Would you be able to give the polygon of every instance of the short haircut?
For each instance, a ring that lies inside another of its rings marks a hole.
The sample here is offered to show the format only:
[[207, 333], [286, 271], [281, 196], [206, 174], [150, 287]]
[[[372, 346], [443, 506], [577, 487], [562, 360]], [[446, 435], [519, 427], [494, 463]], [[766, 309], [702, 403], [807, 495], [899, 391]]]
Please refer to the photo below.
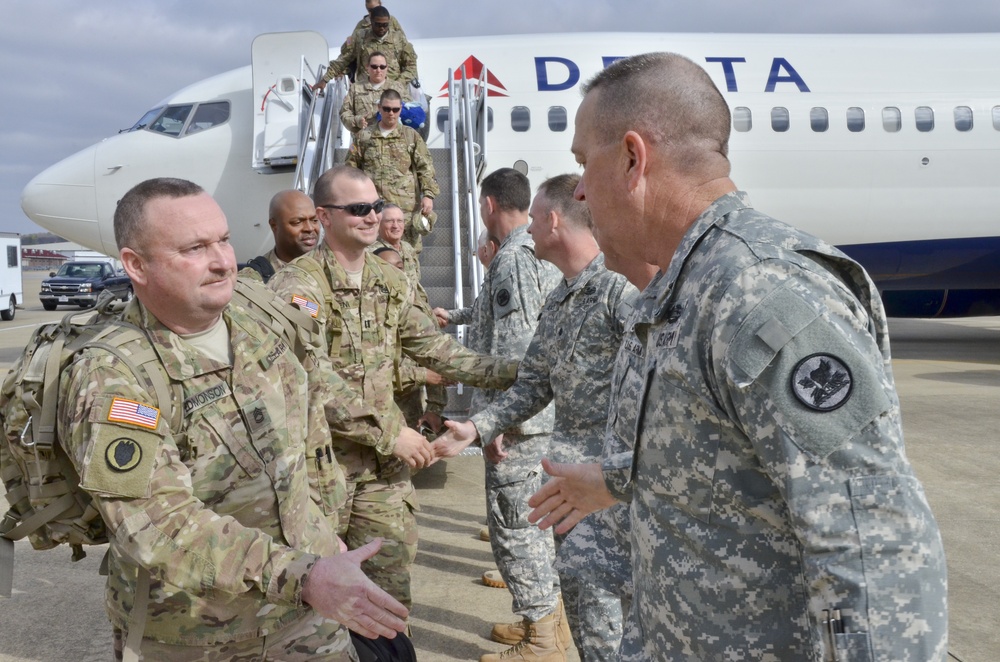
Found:
[[[403, 211], [399, 205], [392, 203], [386, 202], [383, 208], [383, 213], [391, 209], [398, 209], [401, 211]], [[405, 219], [405, 210], [403, 213]]]
[[390, 252], [400, 255], [398, 251], [390, 246], [381, 245], [377, 247], [372, 250], [372, 254], [375, 256], [379, 256], [383, 253]]
[[369, 11], [375, 7], [381, 6], [381, 0], [365, 0], [366, 7]]
[[569, 173], [555, 176], [546, 180], [539, 186], [538, 195], [543, 195], [551, 210], [556, 211], [571, 225], [577, 228], [585, 228], [592, 231], [593, 223], [589, 207], [585, 201], [575, 199], [575, 191], [581, 179], [579, 174]]
[[372, 8], [369, 13], [372, 19], [379, 18], [389, 18], [390, 16], [388, 9], [380, 5]]
[[153, 178], [142, 182], [130, 189], [118, 203], [114, 215], [113, 224], [116, 243], [119, 250], [127, 247], [139, 253], [144, 245], [142, 238], [147, 234], [145, 208], [149, 201], [159, 197], [178, 198], [197, 196], [206, 192], [202, 187], [190, 181], [176, 178]]
[[584, 96], [600, 91], [595, 108], [594, 123], [611, 142], [619, 140], [632, 129], [652, 143], [681, 149], [691, 153], [688, 158], [700, 158], [711, 152], [727, 156], [731, 124], [731, 115], [726, 101], [705, 70], [697, 64], [681, 55], [660, 52], [643, 54], [619, 60], [597, 74], [582, 87]]
[[502, 168], [493, 172], [484, 179], [480, 187], [480, 196], [493, 198], [499, 210], [524, 212], [529, 209], [531, 200], [531, 187], [528, 178], [523, 174], [512, 168]]
[[379, 104], [380, 104], [387, 100], [393, 101], [398, 100], [402, 103], [402, 99], [400, 94], [397, 90], [389, 88], [383, 91], [379, 99]]
[[367, 63], [370, 64], [374, 57], [381, 57], [388, 62], [388, 59], [384, 53], [380, 51], [373, 51], [368, 57]]
[[346, 178], [357, 181], [370, 181], [368, 175], [361, 170], [347, 165], [337, 165], [324, 172], [316, 181], [313, 192], [313, 200], [317, 207], [328, 204], [338, 204], [337, 200], [333, 190], [334, 183], [341, 178]]

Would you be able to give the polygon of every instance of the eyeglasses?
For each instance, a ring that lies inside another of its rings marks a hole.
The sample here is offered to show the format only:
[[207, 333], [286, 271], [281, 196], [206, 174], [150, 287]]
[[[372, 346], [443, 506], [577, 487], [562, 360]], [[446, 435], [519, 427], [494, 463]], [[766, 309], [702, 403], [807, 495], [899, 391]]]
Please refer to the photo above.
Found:
[[390, 24], [388, 21], [384, 22], [380, 22], [372, 21], [372, 27], [378, 29], [388, 29]]
[[398, 113], [401, 111], [401, 107], [393, 107], [381, 106], [381, 110], [386, 113]]
[[374, 64], [370, 64], [369, 67], [374, 70], [383, 70], [387, 69], [387, 65], [385, 64], [380, 65]]
[[368, 216], [373, 211], [377, 214], [382, 212], [386, 203], [383, 199], [379, 199], [372, 203], [353, 203], [345, 205], [334, 205], [330, 204], [316, 205], [319, 207], [330, 209], [337, 209], [346, 211], [349, 215], [361, 218]]

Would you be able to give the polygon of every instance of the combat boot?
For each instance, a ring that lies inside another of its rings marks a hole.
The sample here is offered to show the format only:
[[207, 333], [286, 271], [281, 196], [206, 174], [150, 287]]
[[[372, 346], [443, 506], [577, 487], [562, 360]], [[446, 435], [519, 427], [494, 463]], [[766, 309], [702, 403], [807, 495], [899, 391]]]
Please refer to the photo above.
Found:
[[[520, 642], [524, 637], [525, 630], [523, 619], [508, 623], [497, 623], [493, 626], [490, 637], [493, 641], [511, 646]], [[561, 594], [558, 600], [557, 619], [558, 623], [557, 636], [564, 649], [568, 649], [573, 643], [572, 637], [565, 611]]]
[[565, 649], [558, 637], [558, 611], [535, 622], [524, 619], [523, 626], [525, 633], [524, 638], [514, 646], [498, 654], [487, 654], [480, 657], [480, 662], [565, 662], [566, 658]]

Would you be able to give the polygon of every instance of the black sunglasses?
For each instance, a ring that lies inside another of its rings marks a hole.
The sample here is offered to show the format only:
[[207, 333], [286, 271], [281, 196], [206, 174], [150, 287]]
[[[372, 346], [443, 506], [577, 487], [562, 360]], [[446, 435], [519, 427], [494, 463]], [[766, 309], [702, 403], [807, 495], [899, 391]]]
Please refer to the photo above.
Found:
[[387, 65], [385, 64], [379, 65], [375, 64], [371, 64], [368, 66], [372, 69], [379, 70], [383, 70], [387, 69]]
[[373, 210], [377, 215], [382, 212], [386, 203], [384, 199], [379, 199], [372, 203], [353, 203], [345, 205], [336, 205], [330, 204], [316, 205], [319, 207], [330, 209], [337, 209], [346, 211], [349, 215], [362, 218], [368, 216]]
[[397, 113], [401, 111], [401, 107], [393, 107], [381, 106], [381, 110], [386, 113]]

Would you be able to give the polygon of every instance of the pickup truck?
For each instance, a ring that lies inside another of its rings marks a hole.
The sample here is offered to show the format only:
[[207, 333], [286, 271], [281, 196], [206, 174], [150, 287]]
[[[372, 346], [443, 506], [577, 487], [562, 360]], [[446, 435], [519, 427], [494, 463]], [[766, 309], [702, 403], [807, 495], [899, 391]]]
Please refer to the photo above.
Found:
[[50, 272], [50, 278], [42, 281], [39, 297], [45, 310], [55, 310], [58, 305], [76, 305], [82, 308], [88, 308], [95, 305], [98, 297], [104, 289], [110, 290], [116, 297], [128, 302], [133, 296], [131, 280], [124, 272], [116, 272], [110, 263], [104, 262], [73, 261], [62, 264], [57, 272]]

